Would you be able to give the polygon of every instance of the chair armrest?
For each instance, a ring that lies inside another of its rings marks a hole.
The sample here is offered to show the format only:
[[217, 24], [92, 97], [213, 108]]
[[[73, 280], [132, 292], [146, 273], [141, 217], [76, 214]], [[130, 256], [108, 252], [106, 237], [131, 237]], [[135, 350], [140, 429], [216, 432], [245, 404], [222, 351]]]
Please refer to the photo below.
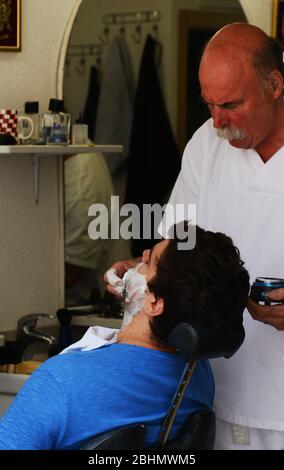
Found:
[[145, 446], [145, 432], [146, 430], [143, 424], [135, 424], [111, 430], [89, 439], [79, 450], [128, 450], [143, 449]]

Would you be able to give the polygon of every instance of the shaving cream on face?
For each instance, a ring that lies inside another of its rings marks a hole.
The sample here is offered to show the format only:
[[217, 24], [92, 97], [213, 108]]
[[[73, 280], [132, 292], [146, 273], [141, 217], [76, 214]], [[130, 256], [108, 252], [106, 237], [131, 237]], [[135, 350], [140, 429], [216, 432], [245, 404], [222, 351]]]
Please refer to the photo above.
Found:
[[143, 307], [145, 303], [146, 297], [147, 282], [145, 276], [137, 271], [143, 266], [143, 263], [139, 263], [136, 267], [128, 270], [124, 275], [122, 279], [117, 276], [117, 271], [114, 269], [109, 270], [107, 273], [107, 278], [108, 282], [112, 285], [118, 294], [124, 296], [124, 313], [123, 318], [122, 327], [126, 326], [131, 320]]
[[128, 270], [123, 277], [124, 284], [125, 288], [125, 294], [124, 313], [122, 325], [122, 328], [126, 326], [132, 319], [144, 306], [146, 299], [146, 294], [147, 284], [146, 279], [144, 275], [138, 272], [139, 269], [143, 263], [140, 263], [134, 268]]

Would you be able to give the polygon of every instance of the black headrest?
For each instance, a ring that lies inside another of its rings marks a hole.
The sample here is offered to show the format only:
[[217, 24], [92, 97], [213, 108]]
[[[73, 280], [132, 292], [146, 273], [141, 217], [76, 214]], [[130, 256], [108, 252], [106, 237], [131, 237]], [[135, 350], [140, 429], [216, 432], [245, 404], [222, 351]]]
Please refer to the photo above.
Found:
[[188, 323], [180, 323], [175, 326], [168, 336], [168, 342], [177, 349], [177, 350], [187, 362], [193, 359], [225, 357], [228, 358], [232, 356], [239, 348], [244, 340], [245, 332], [241, 323], [238, 328], [230, 331], [226, 330], [217, 330], [215, 331], [203, 329]]

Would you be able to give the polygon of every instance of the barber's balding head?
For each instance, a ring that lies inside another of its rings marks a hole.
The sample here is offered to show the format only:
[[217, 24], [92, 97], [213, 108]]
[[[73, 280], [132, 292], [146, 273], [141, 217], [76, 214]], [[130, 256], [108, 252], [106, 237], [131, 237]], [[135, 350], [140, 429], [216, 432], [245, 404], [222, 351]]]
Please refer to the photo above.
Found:
[[202, 96], [209, 108], [219, 136], [227, 138], [233, 146], [240, 148], [254, 148], [258, 150], [263, 143], [275, 133], [276, 123], [283, 111], [283, 48], [273, 39], [268, 37], [265, 32], [255, 26], [242, 23], [236, 23], [224, 26], [211, 39], [205, 49], [200, 63], [199, 76]]
[[238, 44], [240, 47], [252, 50], [262, 46], [268, 37], [264, 31], [257, 27], [246, 23], [232, 23], [225, 26], [218, 31], [209, 41], [208, 46], [212, 46], [224, 43], [232, 42]]
[[247, 67], [252, 66], [259, 75], [259, 78], [265, 81], [268, 77], [268, 74], [274, 69], [279, 70], [284, 78], [283, 47], [276, 39], [270, 37], [262, 30], [256, 26], [243, 23], [234, 23], [225, 26], [218, 31], [211, 39], [208, 43], [205, 49], [202, 60], [206, 60], [206, 57], [211, 54], [216, 54], [216, 51], [222, 52], [223, 56], [236, 57], [240, 61], [245, 63]]

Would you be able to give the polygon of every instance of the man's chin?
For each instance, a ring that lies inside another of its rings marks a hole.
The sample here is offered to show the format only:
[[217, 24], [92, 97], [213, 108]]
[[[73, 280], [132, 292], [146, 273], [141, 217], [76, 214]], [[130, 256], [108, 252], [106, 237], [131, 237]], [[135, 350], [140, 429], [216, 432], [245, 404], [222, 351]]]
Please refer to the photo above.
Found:
[[242, 139], [238, 140], [229, 140], [230, 145], [234, 147], [239, 148], [245, 149], [250, 148], [248, 139]]

